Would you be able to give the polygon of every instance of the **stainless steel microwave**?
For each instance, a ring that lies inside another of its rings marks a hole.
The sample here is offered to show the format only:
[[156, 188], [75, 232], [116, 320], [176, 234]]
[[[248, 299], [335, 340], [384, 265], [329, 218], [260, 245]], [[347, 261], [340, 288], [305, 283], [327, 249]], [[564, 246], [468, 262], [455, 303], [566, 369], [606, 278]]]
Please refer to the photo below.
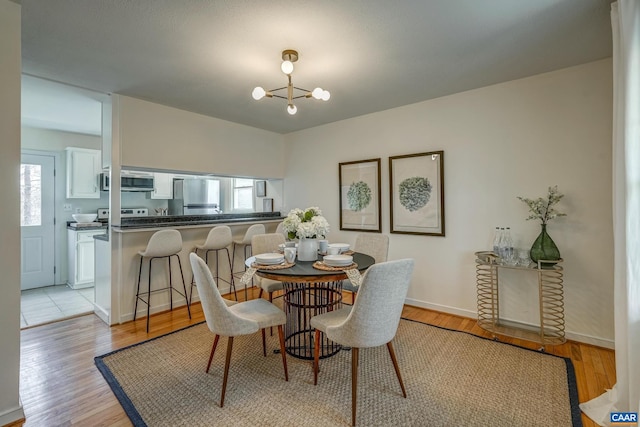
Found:
[[[148, 176], [128, 174], [123, 174], [121, 177], [121, 191], [138, 192], [149, 192], [154, 190], [154, 180], [153, 176]], [[100, 186], [102, 191], [109, 191], [110, 187], [109, 182], [109, 173], [102, 173], [100, 176]]]

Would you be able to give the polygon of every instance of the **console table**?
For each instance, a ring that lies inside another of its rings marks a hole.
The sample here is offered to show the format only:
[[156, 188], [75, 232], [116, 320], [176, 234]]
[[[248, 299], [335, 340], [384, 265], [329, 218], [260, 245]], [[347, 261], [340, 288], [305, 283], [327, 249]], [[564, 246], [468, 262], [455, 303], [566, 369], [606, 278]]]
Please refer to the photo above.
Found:
[[[545, 345], [557, 345], [565, 342], [565, 331], [563, 289], [563, 269], [560, 264], [562, 259], [553, 261], [541, 260], [537, 263], [531, 263], [527, 266], [516, 266], [501, 264], [498, 256], [491, 251], [475, 252], [476, 261], [477, 297], [478, 325], [493, 334], [494, 339], [501, 335], [524, 339], [542, 344], [542, 352]], [[499, 272], [503, 269], [511, 269], [526, 273], [537, 273], [539, 293], [539, 327], [530, 327], [505, 320], [500, 318], [499, 295]]]

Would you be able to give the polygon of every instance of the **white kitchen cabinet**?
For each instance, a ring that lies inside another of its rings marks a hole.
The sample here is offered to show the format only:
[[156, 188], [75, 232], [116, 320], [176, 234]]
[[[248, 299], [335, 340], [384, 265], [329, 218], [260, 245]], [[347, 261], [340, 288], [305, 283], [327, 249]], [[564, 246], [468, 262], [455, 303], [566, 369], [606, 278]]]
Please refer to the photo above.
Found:
[[104, 234], [106, 229], [80, 230], [74, 230], [68, 229], [68, 283], [71, 288], [76, 289], [93, 286], [94, 280], [95, 255], [94, 252], [95, 245], [93, 236], [99, 234]]
[[99, 174], [102, 170], [101, 165], [101, 152], [98, 150], [70, 147], [66, 148], [66, 168], [67, 172], [66, 177], [66, 198], [80, 198], [85, 199], [100, 198]]
[[151, 194], [151, 199], [173, 199], [173, 175], [165, 173], [154, 173], [154, 190]]

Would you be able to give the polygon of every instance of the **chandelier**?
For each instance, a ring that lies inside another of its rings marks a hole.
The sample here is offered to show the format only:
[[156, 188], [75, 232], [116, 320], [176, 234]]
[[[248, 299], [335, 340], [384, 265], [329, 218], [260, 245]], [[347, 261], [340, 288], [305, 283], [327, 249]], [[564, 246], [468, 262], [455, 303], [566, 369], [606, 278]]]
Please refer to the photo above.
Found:
[[[287, 112], [292, 115], [296, 114], [297, 110], [294, 100], [302, 98], [312, 98], [319, 100], [327, 101], [330, 97], [330, 92], [319, 87], [315, 88], [313, 91], [293, 86], [291, 77], [294, 67], [293, 63], [298, 60], [298, 52], [294, 50], [284, 50], [282, 53], [282, 58], [281, 71], [288, 76], [288, 82], [287, 86], [274, 89], [268, 91], [259, 86], [255, 88], [252, 93], [252, 97], [256, 100], [260, 100], [264, 97], [285, 99], [287, 102]], [[294, 89], [303, 93], [294, 97]], [[276, 94], [275, 92], [283, 91], [286, 90], [286, 96], [283, 94]]]

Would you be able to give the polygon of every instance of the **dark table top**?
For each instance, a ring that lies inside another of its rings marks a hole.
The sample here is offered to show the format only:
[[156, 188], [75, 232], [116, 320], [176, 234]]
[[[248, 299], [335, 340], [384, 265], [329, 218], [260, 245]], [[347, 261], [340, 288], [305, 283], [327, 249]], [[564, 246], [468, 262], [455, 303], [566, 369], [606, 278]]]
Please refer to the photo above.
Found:
[[[300, 261], [296, 260], [295, 266], [286, 269], [272, 270], [262, 270], [258, 269], [257, 274], [263, 277], [281, 281], [308, 282], [328, 281], [341, 280], [347, 277], [343, 271], [326, 271], [317, 269], [313, 267], [314, 261]], [[358, 266], [358, 270], [362, 272], [375, 263], [374, 258], [368, 255], [357, 252], [353, 254], [353, 260]], [[321, 255], [318, 260], [322, 260]]]

